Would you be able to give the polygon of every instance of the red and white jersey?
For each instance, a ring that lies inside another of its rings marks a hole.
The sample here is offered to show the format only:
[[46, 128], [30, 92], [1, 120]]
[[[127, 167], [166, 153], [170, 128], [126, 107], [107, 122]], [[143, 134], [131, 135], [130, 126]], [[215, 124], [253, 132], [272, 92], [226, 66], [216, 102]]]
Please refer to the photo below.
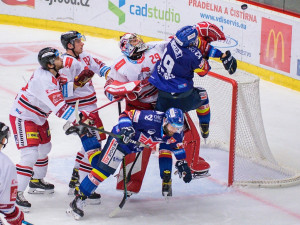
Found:
[[10, 114], [18, 118], [25, 120], [32, 121], [38, 125], [43, 125], [46, 121], [49, 115], [53, 112], [57, 116], [64, 119], [68, 120], [72, 122], [75, 121], [74, 108], [68, 105], [64, 100], [60, 87], [59, 80], [50, 72], [41, 68], [40, 68], [35, 71], [25, 87], [20, 91], [15, 99], [13, 106], [11, 109]]
[[[114, 64], [111, 66], [111, 70], [108, 75], [107, 80], [111, 79], [116, 80], [122, 82], [126, 82], [139, 80], [143, 80], [149, 77], [154, 70], [156, 64], [161, 58], [168, 41], [161, 41], [159, 42], [148, 42], [147, 45], [149, 48], [143, 54], [141, 58], [137, 60], [133, 60], [124, 55], [123, 55], [116, 59]], [[150, 84], [142, 87], [142, 91], [138, 95], [138, 100], [142, 102], [149, 103], [156, 101], [157, 97], [157, 92], [153, 92], [154, 86]], [[153, 94], [147, 94], [151, 92]]]
[[82, 110], [84, 109], [90, 111], [97, 108], [96, 103], [97, 102], [96, 93], [93, 84], [91, 80], [81, 88], [77, 88], [74, 90], [73, 86], [74, 82], [74, 78], [80, 74], [85, 68], [87, 68], [97, 74], [100, 74], [100, 70], [106, 65], [101, 61], [92, 57], [89, 53], [84, 52], [80, 54], [78, 59], [70, 55], [66, 54], [63, 55], [63, 61], [64, 67], [60, 71], [62, 83], [67, 85], [63, 85], [62, 89], [65, 100], [68, 104], [75, 105], [76, 101], [79, 100], [79, 109]]
[[15, 208], [15, 202], [17, 193], [17, 189], [18, 185], [17, 178], [16, 168], [12, 161], [4, 154], [0, 151], [0, 212], [5, 214], [9, 214], [13, 212]]

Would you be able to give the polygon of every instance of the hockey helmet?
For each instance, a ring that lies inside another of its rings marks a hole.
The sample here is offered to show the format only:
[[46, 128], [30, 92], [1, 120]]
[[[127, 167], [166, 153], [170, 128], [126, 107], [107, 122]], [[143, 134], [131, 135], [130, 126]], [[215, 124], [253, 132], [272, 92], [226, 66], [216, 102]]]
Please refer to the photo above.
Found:
[[144, 51], [148, 49], [148, 47], [143, 41], [141, 37], [134, 33], [126, 33], [121, 37], [119, 45], [120, 48], [122, 53], [130, 58], [131, 57], [135, 54], [141, 55]]
[[4, 143], [3, 142], [4, 148], [6, 144], [8, 140], [8, 139], [10, 136], [10, 131], [8, 126], [7, 126], [2, 122], [0, 122], [0, 141], [2, 145], [2, 141], [5, 137], [6, 139], [6, 143]]
[[70, 44], [74, 45], [74, 41], [77, 39], [80, 39], [84, 41], [86, 40], [85, 36], [80, 33], [77, 31], [71, 31], [61, 34], [61, 42], [64, 48], [67, 49], [68, 43], [72, 43]]
[[179, 132], [181, 132], [183, 128], [184, 122], [184, 118], [182, 110], [177, 108], [169, 108], [165, 113], [165, 122], [166, 124], [170, 124], [174, 127], [178, 129]]
[[57, 57], [59, 57], [60, 54], [58, 50], [51, 47], [47, 47], [45, 48], [41, 49], [38, 55], [38, 60], [43, 69], [48, 70], [49, 70], [48, 65], [49, 64], [54, 65], [54, 62]]
[[177, 31], [175, 36], [174, 37], [175, 40], [177, 44], [183, 47], [193, 46], [197, 46], [198, 42], [198, 32], [196, 28], [197, 27], [191, 26], [185, 26], [183, 27]]

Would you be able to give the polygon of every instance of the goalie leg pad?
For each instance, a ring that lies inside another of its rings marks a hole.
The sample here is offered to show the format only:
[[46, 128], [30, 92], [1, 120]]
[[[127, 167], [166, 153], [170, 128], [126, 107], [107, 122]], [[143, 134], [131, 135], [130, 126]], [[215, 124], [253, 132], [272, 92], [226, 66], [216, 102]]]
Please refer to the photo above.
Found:
[[[151, 153], [151, 149], [145, 147], [143, 151], [138, 153], [134, 153], [126, 155], [125, 159], [127, 178], [127, 191], [131, 192], [132, 193], [137, 193], [140, 191], [144, 177], [147, 167]], [[124, 190], [123, 173], [123, 165], [122, 165], [119, 172], [118, 177], [116, 189], [119, 190]], [[130, 171], [131, 169], [131, 174], [129, 175]]]

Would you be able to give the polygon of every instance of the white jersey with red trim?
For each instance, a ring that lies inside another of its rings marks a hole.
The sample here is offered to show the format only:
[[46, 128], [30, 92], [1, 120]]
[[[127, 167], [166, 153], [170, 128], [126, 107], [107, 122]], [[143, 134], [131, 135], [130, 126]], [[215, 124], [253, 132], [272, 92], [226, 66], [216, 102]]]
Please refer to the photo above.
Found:
[[89, 53], [84, 52], [80, 54], [78, 59], [70, 55], [66, 54], [63, 55], [63, 61], [64, 67], [60, 71], [62, 82], [66, 84], [62, 86], [63, 95], [65, 99], [68, 104], [75, 105], [76, 101], [79, 100], [79, 109], [84, 109], [90, 111], [96, 108], [96, 101], [97, 103], [96, 93], [93, 84], [91, 80], [81, 88], [76, 88], [75, 91], [73, 87], [74, 82], [74, 78], [80, 74], [84, 69], [88, 69], [102, 76], [101, 72], [102, 68], [104, 70], [107, 68], [103, 62], [97, 59], [92, 57]]
[[50, 72], [41, 68], [40, 68], [35, 71], [25, 87], [19, 92], [17, 96], [11, 109], [10, 114], [18, 118], [25, 120], [32, 121], [38, 125], [43, 125], [46, 121], [49, 115], [53, 112], [57, 116], [64, 119], [68, 120], [72, 122], [75, 121], [74, 108], [68, 105], [64, 100], [60, 87], [59, 80]]
[[15, 208], [15, 202], [17, 193], [17, 189], [18, 185], [17, 178], [16, 168], [13, 162], [4, 154], [0, 151], [0, 212], [5, 214], [9, 214], [13, 212]]
[[[165, 48], [168, 42], [169, 41], [161, 41], [159, 42], [148, 42], [147, 45], [149, 48], [143, 54], [141, 58], [137, 60], [133, 60], [124, 55], [120, 56], [111, 67], [111, 70], [108, 75], [107, 80], [111, 79], [116, 80], [122, 82], [126, 82], [139, 80], [143, 80], [149, 77], [153, 71], [155, 66], [156, 62], [160, 60], [163, 54]], [[138, 96], [138, 100], [142, 102], [149, 103], [156, 101], [157, 96], [157, 92], [153, 95], [154, 94], [152, 85], [146, 85], [142, 87], [142, 91], [139, 92]]]

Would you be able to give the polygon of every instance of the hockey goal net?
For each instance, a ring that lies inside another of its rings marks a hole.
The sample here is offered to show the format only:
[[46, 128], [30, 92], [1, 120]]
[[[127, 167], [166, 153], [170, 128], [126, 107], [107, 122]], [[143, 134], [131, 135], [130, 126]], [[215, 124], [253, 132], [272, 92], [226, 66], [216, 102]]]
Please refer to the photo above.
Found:
[[[299, 172], [285, 167], [281, 165], [275, 160], [269, 147], [265, 133], [261, 112], [259, 88], [259, 77], [242, 71], [238, 71], [232, 76], [224, 74], [224, 69], [218, 65], [212, 67], [216, 73], [210, 72], [210, 74], [204, 77], [200, 77], [195, 74], [194, 83], [195, 87], [199, 86], [205, 88], [209, 96], [211, 111], [210, 134], [205, 143], [201, 138], [200, 157], [203, 150], [210, 152], [218, 152], [211, 155], [211, 159], [219, 156], [216, 155], [224, 154], [223, 160], [227, 161], [226, 167], [228, 167], [228, 186], [232, 185], [246, 185], [272, 187], [293, 185], [300, 182], [300, 176]], [[194, 111], [189, 113], [196, 125], [199, 124], [198, 119]], [[209, 157], [205, 159], [210, 163]]]

